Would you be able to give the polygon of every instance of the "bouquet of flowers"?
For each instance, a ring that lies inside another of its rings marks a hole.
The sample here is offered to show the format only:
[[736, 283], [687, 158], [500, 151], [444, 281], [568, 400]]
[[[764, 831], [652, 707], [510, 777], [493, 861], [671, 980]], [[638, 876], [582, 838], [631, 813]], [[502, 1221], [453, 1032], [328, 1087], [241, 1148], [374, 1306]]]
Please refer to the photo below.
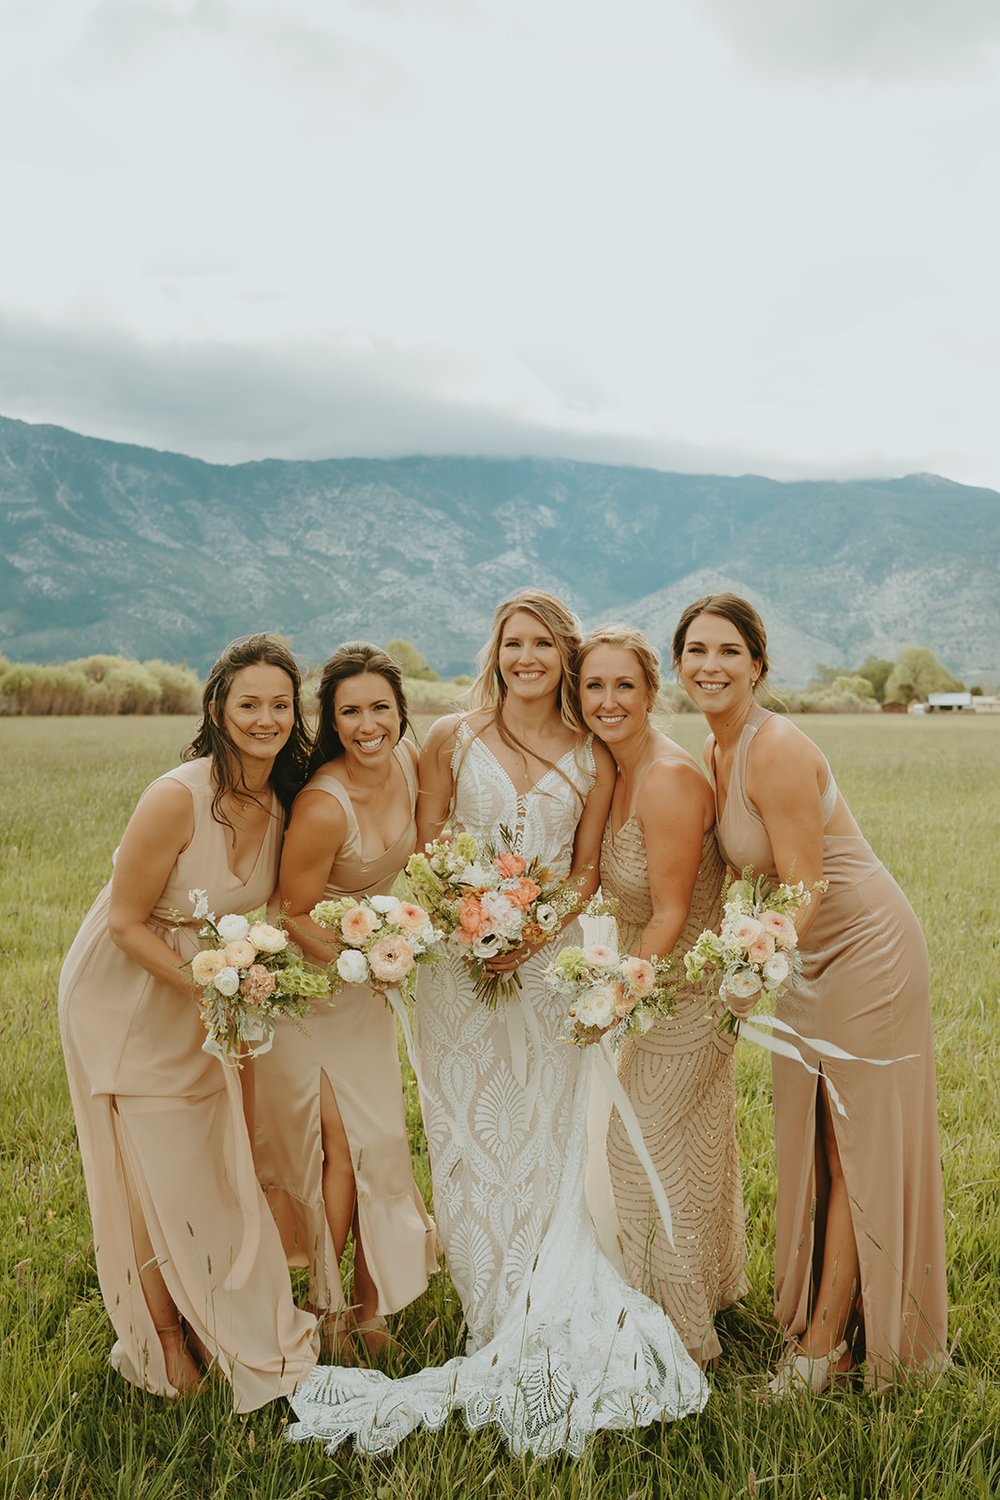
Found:
[[510, 847], [515, 842], [509, 828], [499, 828], [503, 848], [489, 842], [479, 843], [470, 833], [460, 832], [451, 842], [435, 840], [410, 859], [405, 869], [416, 897], [425, 903], [450, 949], [466, 957], [476, 981], [476, 994], [492, 1006], [499, 998], [512, 999], [520, 988], [518, 973], [496, 974], [485, 969], [484, 961], [527, 944], [540, 944], [582, 905], [580, 895], [570, 882], [557, 879], [537, 858], [527, 861]]
[[276, 1020], [282, 1016], [303, 1017], [312, 999], [329, 997], [328, 977], [303, 963], [299, 954], [290, 947], [287, 932], [251, 915], [227, 914], [217, 918], [209, 911], [205, 890], [189, 891], [195, 919], [204, 922], [198, 934], [213, 945], [196, 953], [189, 962], [193, 980], [203, 991], [199, 1006], [207, 1034], [204, 1050], [240, 1066], [242, 1060], [270, 1049]]
[[[761, 998], [772, 1004], [788, 981], [802, 971], [797, 932], [792, 919], [796, 911], [810, 903], [812, 894], [802, 883], [782, 883], [768, 891], [764, 876], [753, 880], [750, 868], [724, 889], [724, 913], [720, 933], [704, 930], [683, 959], [688, 980], [693, 983], [707, 981], [722, 973], [717, 992], [724, 1008], [721, 1027], [734, 1032]], [[819, 882], [813, 889], [824, 890], [827, 883]]]
[[578, 1046], [588, 1046], [608, 1034], [613, 1045], [618, 1045], [627, 1035], [647, 1033], [658, 1016], [671, 1014], [675, 989], [667, 983], [671, 958], [641, 958], [619, 953], [610, 947], [595, 944], [582, 947], [566, 946], [546, 969], [544, 978], [549, 988], [570, 998], [567, 1017], [570, 1029], [567, 1040]]
[[330, 930], [333, 942], [339, 951], [331, 964], [330, 977], [335, 992], [343, 984], [368, 984], [384, 996], [389, 988], [410, 989], [418, 963], [440, 956], [431, 949], [442, 941], [444, 934], [436, 930], [430, 916], [421, 906], [385, 894], [362, 898], [340, 897], [318, 903], [309, 914], [318, 925]]

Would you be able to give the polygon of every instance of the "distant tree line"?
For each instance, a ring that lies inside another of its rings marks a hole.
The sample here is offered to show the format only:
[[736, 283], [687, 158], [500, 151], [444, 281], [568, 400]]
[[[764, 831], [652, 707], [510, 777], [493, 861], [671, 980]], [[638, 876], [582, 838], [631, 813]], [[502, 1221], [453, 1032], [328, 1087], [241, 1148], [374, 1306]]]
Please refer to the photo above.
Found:
[[108, 715], [131, 714], [191, 714], [197, 712], [201, 702], [202, 683], [192, 668], [159, 660], [141, 662], [118, 655], [95, 655], [60, 664], [11, 663], [0, 656], [0, 715]]
[[[95, 655], [60, 664], [12, 663], [0, 655], [0, 716], [33, 715], [195, 714], [200, 708], [202, 685], [198, 675], [189, 667], [157, 660], [141, 662], [118, 655]], [[929, 648], [906, 647], [894, 661], [872, 656], [852, 671], [819, 664], [809, 685], [803, 690], [777, 687], [763, 696], [765, 706], [784, 712], [856, 713], [876, 711], [881, 703], [925, 701], [931, 692], [963, 690], [963, 684], [948, 671]], [[391, 640], [385, 649], [400, 666], [409, 684], [413, 708], [418, 712], [444, 712], [470, 681], [468, 675], [442, 681], [420, 650], [407, 639]], [[674, 712], [695, 711], [683, 689], [667, 683], [662, 694]], [[304, 675], [304, 701], [311, 708], [321, 669], [313, 666]], [[439, 691], [427, 686], [440, 683]]]

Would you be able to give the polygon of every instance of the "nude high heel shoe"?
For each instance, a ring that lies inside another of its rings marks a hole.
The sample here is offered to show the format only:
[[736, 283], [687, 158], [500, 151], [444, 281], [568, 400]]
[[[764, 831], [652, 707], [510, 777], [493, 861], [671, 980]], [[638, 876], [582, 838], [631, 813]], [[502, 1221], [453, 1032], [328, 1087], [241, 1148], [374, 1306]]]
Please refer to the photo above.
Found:
[[790, 1346], [775, 1375], [767, 1386], [768, 1397], [772, 1400], [782, 1400], [809, 1390], [813, 1394], [821, 1394], [829, 1388], [834, 1368], [848, 1352], [847, 1341], [842, 1341], [825, 1355], [817, 1356], [794, 1352], [794, 1346]]

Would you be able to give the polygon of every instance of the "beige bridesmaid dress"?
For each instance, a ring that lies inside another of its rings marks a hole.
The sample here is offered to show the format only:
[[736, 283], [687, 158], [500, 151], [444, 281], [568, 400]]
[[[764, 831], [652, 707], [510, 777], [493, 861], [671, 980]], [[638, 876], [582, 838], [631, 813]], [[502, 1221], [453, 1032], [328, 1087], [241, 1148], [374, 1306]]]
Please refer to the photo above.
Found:
[[[205, 1035], [196, 1004], [161, 983], [114, 945], [108, 933], [109, 885], [88, 912], [63, 965], [59, 991], [60, 1027], [93, 1225], [95, 1254], [102, 1295], [117, 1337], [111, 1362], [128, 1381], [160, 1395], [176, 1395], [167, 1378], [162, 1351], [140, 1284], [137, 1245], [149, 1241], [177, 1310], [205, 1344], [232, 1385], [234, 1408], [244, 1413], [293, 1390], [316, 1361], [315, 1320], [295, 1308], [280, 1242], [254, 1174], [238, 1072], [201, 1050]], [[277, 801], [253, 869], [245, 883], [232, 874], [227, 861], [227, 830], [212, 817], [211, 761], [204, 757], [166, 773], [189, 790], [194, 808], [194, 837], [179, 857], [148, 925], [176, 951], [179, 965], [201, 948], [196, 924], [175, 926], [175, 913], [191, 913], [190, 889], [204, 888], [214, 914], [245, 913], [267, 902], [276, 881], [283, 818]]]
[[[858, 1250], [869, 1385], [880, 1386], [908, 1368], [938, 1370], [947, 1362], [947, 1296], [942, 1187], [926, 944], [918, 920], [901, 890], [861, 835], [823, 836], [823, 876], [829, 883], [815, 919], [802, 940], [803, 974], [778, 1004], [778, 1014], [802, 1034], [833, 1043], [860, 1058], [908, 1058], [887, 1068], [825, 1058], [802, 1046], [805, 1059], [830, 1077], [846, 1109], [846, 1118], [831, 1110]], [[776, 1318], [789, 1336], [801, 1336], [809, 1321], [817, 1198], [815, 1152], [817, 1079], [793, 1060], [774, 1056], [772, 1066], [777, 1162], [777, 1207], [775, 1297]], [[755, 706], [737, 744], [726, 803], [717, 828], [722, 854], [736, 870], [750, 864], [756, 872], [776, 876], [765, 826], [745, 790], [747, 756], [754, 736], [772, 715]], [[824, 824], [830, 822], [839, 794], [831, 772], [822, 800]]]
[[[606, 1146], [628, 1280], [664, 1307], [692, 1358], [704, 1366], [721, 1353], [714, 1321], [716, 1314], [746, 1291], [744, 1211], [735, 1129], [734, 1036], [720, 1032], [705, 996], [681, 986], [672, 1016], [658, 1019], [647, 1034], [626, 1039], [619, 1057], [619, 1078], [634, 1107], [647, 1147], [671, 1207], [675, 1246], [667, 1241], [646, 1180], [617, 1111], [612, 1112]], [[603, 894], [616, 898], [619, 947], [632, 953], [652, 915], [644, 838], [635, 814], [614, 834], [609, 820], [602, 845], [601, 872]], [[683, 955], [706, 927], [719, 928], [724, 867], [712, 829], [705, 836], [688, 916], [674, 950], [675, 971], [683, 979]]]
[[[256, 1063], [256, 1155], [258, 1174], [280, 1232], [289, 1264], [310, 1269], [310, 1305], [319, 1312], [339, 1311], [346, 1302], [328, 1224], [322, 1188], [323, 1155], [320, 1116], [320, 1085], [324, 1074], [333, 1091], [351, 1150], [357, 1188], [357, 1213], [366, 1262], [378, 1292], [378, 1312], [384, 1315], [400, 1310], [424, 1291], [437, 1264], [436, 1230], [414, 1182], [404, 1111], [395, 1018], [385, 999], [365, 985], [344, 985], [332, 1003], [315, 1003], [302, 1028], [291, 1022], [279, 1022], [272, 1050]], [[318, 774], [307, 785], [338, 799], [346, 814], [347, 834], [330, 873], [325, 897], [386, 895], [415, 846], [416, 828], [413, 817], [390, 848], [372, 858], [364, 854], [359, 824], [346, 788], [331, 774]], [[414, 767], [402, 746], [395, 748], [415, 810], [417, 789]]]

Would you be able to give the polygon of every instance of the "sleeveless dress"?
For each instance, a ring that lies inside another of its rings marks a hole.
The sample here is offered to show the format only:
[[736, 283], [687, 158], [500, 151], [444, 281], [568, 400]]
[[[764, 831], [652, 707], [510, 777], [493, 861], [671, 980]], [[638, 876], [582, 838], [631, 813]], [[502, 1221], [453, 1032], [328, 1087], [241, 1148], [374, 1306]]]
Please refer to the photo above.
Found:
[[[801, 941], [803, 975], [778, 1003], [778, 1014], [801, 1034], [834, 1043], [860, 1058], [911, 1058], [877, 1070], [862, 1063], [823, 1058], [803, 1046], [804, 1059], [830, 1076], [848, 1114], [832, 1113], [859, 1256], [869, 1386], [881, 1385], [908, 1368], [938, 1370], [947, 1363], [947, 1296], [942, 1189], [926, 944], [918, 921], [901, 890], [861, 835], [825, 835], [823, 842], [823, 876], [829, 883], [816, 917]], [[775, 1307], [778, 1322], [792, 1338], [805, 1332], [810, 1314], [816, 1197], [816, 1079], [792, 1059], [772, 1057], [777, 1167]], [[717, 827], [720, 849], [731, 866], [775, 876], [774, 860], [764, 824], [745, 791], [747, 755], [754, 736], [772, 715], [755, 706], [737, 744], [725, 807]], [[829, 824], [839, 793], [831, 773], [822, 797], [823, 822]]]
[[[619, 1056], [619, 1078], [637, 1114], [649, 1152], [671, 1207], [675, 1244], [671, 1248], [652, 1202], [648, 1184], [617, 1111], [612, 1113], [607, 1143], [622, 1249], [630, 1281], [663, 1305], [692, 1357], [703, 1364], [721, 1354], [714, 1315], [746, 1292], [743, 1200], [735, 1128], [734, 1035], [719, 1032], [716, 1017], [702, 992], [680, 986], [672, 1015], [658, 1019], [647, 1034], [626, 1039]], [[618, 946], [633, 953], [652, 914], [644, 837], [634, 813], [615, 834], [609, 819], [601, 846], [602, 891], [617, 900]], [[676, 971], [683, 977], [683, 956], [704, 929], [719, 930], [724, 867], [712, 829], [705, 835], [688, 917], [673, 951]]]
[[[244, 1413], [292, 1390], [315, 1361], [315, 1320], [294, 1307], [280, 1240], [255, 1179], [238, 1072], [201, 1050], [205, 1035], [196, 1005], [159, 981], [114, 945], [108, 932], [109, 884], [91, 907], [64, 962], [58, 991], [61, 1033], [94, 1231], [95, 1256], [102, 1295], [117, 1337], [111, 1362], [127, 1380], [157, 1394], [173, 1396], [154, 1324], [141, 1289], [132, 1225], [145, 1225], [167, 1287], [181, 1315], [207, 1346], [232, 1385], [234, 1408]], [[176, 926], [176, 913], [191, 913], [190, 889], [204, 887], [215, 915], [248, 912], [267, 903], [276, 882], [282, 825], [281, 807], [276, 802], [254, 868], [244, 883], [229, 870], [226, 829], [212, 817], [211, 760], [203, 757], [165, 774], [189, 789], [194, 807], [194, 835], [180, 854], [147, 925], [176, 951], [179, 965], [201, 948], [196, 924]]]
[[[397, 1312], [424, 1291], [437, 1264], [435, 1231], [413, 1179], [403, 1102], [395, 1018], [385, 999], [365, 985], [344, 985], [332, 1003], [315, 1002], [302, 1027], [289, 1020], [279, 1022], [272, 1049], [256, 1061], [256, 1157], [258, 1174], [279, 1229], [290, 1265], [310, 1268], [310, 1304], [320, 1312], [344, 1307], [344, 1295], [323, 1199], [320, 1087], [324, 1074], [333, 1091], [349, 1143], [357, 1188], [357, 1210], [366, 1262], [379, 1293], [378, 1313]], [[348, 831], [330, 873], [324, 897], [386, 895], [415, 846], [416, 775], [409, 755], [398, 745], [395, 752], [409, 790], [411, 818], [394, 843], [375, 858], [364, 857], [359, 824], [347, 789], [332, 774], [315, 775], [307, 786], [333, 796], [344, 809]]]
[[[288, 1433], [293, 1439], [322, 1438], [331, 1452], [351, 1435], [364, 1451], [385, 1452], [420, 1424], [437, 1430], [456, 1409], [472, 1429], [495, 1424], [515, 1454], [580, 1453], [588, 1436], [599, 1429], [630, 1429], [701, 1410], [708, 1387], [661, 1309], [627, 1284], [601, 1250], [584, 1195], [590, 1058], [565, 1041], [565, 1004], [546, 989], [541, 976], [554, 951], [552, 945], [520, 967], [521, 998], [491, 1007], [475, 997], [467, 964], [452, 957], [422, 974], [414, 1013], [438, 1226], [468, 1325], [467, 1354], [395, 1381], [375, 1371], [316, 1368], [292, 1403], [301, 1423]], [[457, 773], [455, 827], [496, 840], [501, 825], [509, 826], [524, 857], [538, 855], [557, 875], [568, 875], [579, 812], [596, 775], [590, 742], [567, 755], [522, 797], [488, 747], [461, 723], [452, 768]], [[575, 922], [558, 942], [580, 941]]]

